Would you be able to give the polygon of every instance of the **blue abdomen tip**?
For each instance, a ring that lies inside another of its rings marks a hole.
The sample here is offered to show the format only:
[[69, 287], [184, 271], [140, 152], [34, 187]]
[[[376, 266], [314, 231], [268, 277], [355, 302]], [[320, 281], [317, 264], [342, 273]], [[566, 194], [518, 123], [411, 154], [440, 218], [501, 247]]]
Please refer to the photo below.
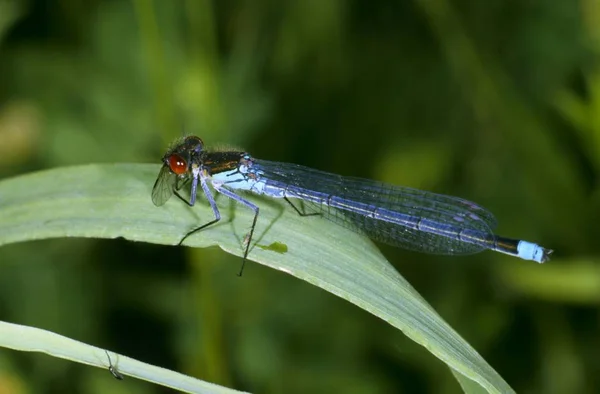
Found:
[[530, 242], [524, 241], [519, 241], [518, 248], [517, 246], [518, 257], [522, 258], [522, 259], [535, 261], [539, 263], [543, 263], [549, 260], [549, 256], [553, 251], [549, 249], [546, 249], [536, 244]]

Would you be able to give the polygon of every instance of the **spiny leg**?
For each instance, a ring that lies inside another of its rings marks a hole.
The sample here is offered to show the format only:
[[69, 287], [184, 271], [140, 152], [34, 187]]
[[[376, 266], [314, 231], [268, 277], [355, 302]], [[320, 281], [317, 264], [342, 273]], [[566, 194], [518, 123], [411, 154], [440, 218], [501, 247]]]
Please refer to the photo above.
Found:
[[[242, 266], [238, 275], [238, 276], [242, 276], [243, 271], [246, 262], [258, 217], [259, 212], [259, 208], [255, 205], [247, 200], [244, 199], [238, 195], [223, 187], [215, 187], [215, 190], [222, 194], [248, 207], [254, 211], [254, 216], [250, 232], [247, 239], [248, 241], [245, 248], [243, 258]], [[201, 186], [213, 211], [215, 219], [203, 225], [188, 232], [181, 240], [178, 245], [180, 245], [191, 235], [216, 223], [221, 220], [221, 216], [213, 196], [210, 192], [207, 183], [201, 180]], [[188, 202], [180, 196], [188, 205], [193, 206]]]
[[249, 234], [247, 240], [246, 246], [244, 252], [242, 264], [240, 271], [238, 275], [241, 277], [244, 269], [253, 236], [259, 213], [259, 207], [247, 200], [227, 189], [221, 187], [215, 190], [234, 200], [246, 206], [254, 211], [254, 216]]
[[[212, 209], [215, 216], [215, 219], [201, 226], [190, 231], [182, 238], [178, 244], [179, 246], [191, 235], [220, 221], [221, 220], [221, 216], [213, 196], [208, 187], [205, 181], [201, 180], [201, 186], [206, 197]], [[195, 199], [189, 202], [184, 199], [176, 192], [175, 194], [184, 201], [190, 206], [194, 206]]]
[[181, 183], [179, 177], [178, 177], [175, 184], [175, 188], [173, 191], [175, 195], [189, 206], [193, 206], [194, 205], [191, 201], [191, 196], [189, 201], [185, 198], [179, 194], [179, 190], [189, 182], [189, 178], [184, 179]]

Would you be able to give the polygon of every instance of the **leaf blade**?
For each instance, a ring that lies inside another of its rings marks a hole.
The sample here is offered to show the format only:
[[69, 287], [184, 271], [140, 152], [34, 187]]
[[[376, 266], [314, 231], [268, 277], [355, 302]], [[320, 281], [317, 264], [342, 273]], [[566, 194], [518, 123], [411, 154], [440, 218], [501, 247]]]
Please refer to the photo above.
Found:
[[[302, 217], [289, 211], [284, 202], [248, 195], [244, 195], [260, 207], [260, 214], [253, 243], [263, 245], [278, 243], [286, 246], [283, 252], [252, 246], [249, 259], [285, 272], [316, 285], [353, 303], [401, 330], [412, 339], [425, 347], [454, 370], [479, 384], [491, 393], [511, 393], [512, 389], [459, 334], [455, 332], [387, 261], [373, 244], [366, 238], [318, 217]], [[151, 189], [160, 166], [141, 164], [109, 164], [60, 168], [0, 181], [0, 245], [29, 240], [58, 237], [75, 237], [124, 238], [135, 241], [174, 245], [190, 230], [212, 219], [213, 213], [202, 198], [193, 209], [174, 198], [161, 207], [155, 207], [151, 201]], [[227, 252], [242, 256], [242, 243], [251, 223], [252, 211], [235, 206], [223, 196], [217, 196], [217, 202], [223, 216], [221, 222], [188, 238], [184, 245], [199, 247], [218, 245]], [[37, 193], [31, 193], [32, 186]]]

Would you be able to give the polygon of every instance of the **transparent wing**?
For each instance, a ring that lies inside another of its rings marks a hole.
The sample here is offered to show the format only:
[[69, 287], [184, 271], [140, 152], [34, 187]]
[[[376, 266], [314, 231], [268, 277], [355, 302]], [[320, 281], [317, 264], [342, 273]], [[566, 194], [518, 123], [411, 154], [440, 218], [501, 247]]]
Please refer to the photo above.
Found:
[[[313, 194], [319, 197], [310, 201], [305, 200], [305, 207], [312, 211], [321, 213], [325, 218], [343, 226], [365, 234], [371, 238], [391, 245], [422, 252], [453, 255], [476, 253], [486, 248], [484, 246], [465, 242], [458, 238], [425, 232], [397, 224], [380, 220], [358, 212], [374, 212], [378, 209], [382, 209], [416, 218], [428, 219], [445, 228], [450, 228], [457, 234], [464, 230], [473, 230], [485, 237], [494, 237], [492, 230], [496, 225], [496, 220], [492, 214], [484, 208], [470, 201], [455, 197], [428, 192], [410, 188], [391, 185], [375, 181], [332, 174], [293, 164], [256, 160], [252, 170], [270, 185], [280, 188], [297, 195]], [[331, 196], [343, 199], [348, 209], [338, 209], [327, 206], [327, 199]], [[352, 211], [353, 206], [360, 206], [360, 210]]]
[[152, 191], [152, 200], [155, 206], [159, 206], [163, 205], [173, 194], [176, 181], [177, 177], [174, 173], [172, 173], [167, 165], [163, 165], [160, 171]]
[[[425, 232], [392, 223], [381, 221], [371, 218], [349, 211], [345, 211], [320, 205], [313, 203], [308, 203], [312, 210], [321, 212], [323, 217], [340, 225], [366, 235], [370, 238], [391, 245], [414, 251], [433, 254], [456, 255], [463, 255], [481, 252], [485, 247], [481, 245], [464, 242], [457, 238], [452, 238]], [[492, 234], [487, 231], [486, 234]]]

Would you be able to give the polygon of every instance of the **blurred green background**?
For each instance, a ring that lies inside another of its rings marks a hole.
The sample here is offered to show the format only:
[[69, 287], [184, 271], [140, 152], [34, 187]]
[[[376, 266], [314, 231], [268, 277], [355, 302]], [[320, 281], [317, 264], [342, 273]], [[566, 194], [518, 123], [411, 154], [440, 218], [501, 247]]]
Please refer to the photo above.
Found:
[[[0, 0], [0, 177], [4, 178], [42, 169], [91, 162], [158, 162], [169, 142], [184, 132], [201, 136], [209, 146], [238, 145], [259, 158], [288, 161], [346, 175], [360, 176], [464, 197], [484, 205], [497, 215], [501, 235], [527, 239], [555, 249], [553, 261], [541, 266], [492, 252], [464, 257], [429, 256], [381, 246], [390, 261], [458, 332], [520, 393], [595, 393], [600, 391], [599, 330], [600, 275], [598, 242], [600, 146], [600, 4], [594, 0], [540, 2], [443, 0], [379, 1], [170, 0]], [[242, 279], [236, 276], [241, 261], [215, 248], [199, 250], [134, 243], [121, 240], [60, 239], [0, 247], [0, 320], [38, 327], [228, 387], [263, 393], [460, 393], [460, 388], [445, 365], [392, 327], [364, 311], [313, 286], [256, 264], [249, 264]], [[0, 350], [0, 393], [162, 393], [171, 391], [133, 379], [118, 382], [108, 372], [40, 354]]]

